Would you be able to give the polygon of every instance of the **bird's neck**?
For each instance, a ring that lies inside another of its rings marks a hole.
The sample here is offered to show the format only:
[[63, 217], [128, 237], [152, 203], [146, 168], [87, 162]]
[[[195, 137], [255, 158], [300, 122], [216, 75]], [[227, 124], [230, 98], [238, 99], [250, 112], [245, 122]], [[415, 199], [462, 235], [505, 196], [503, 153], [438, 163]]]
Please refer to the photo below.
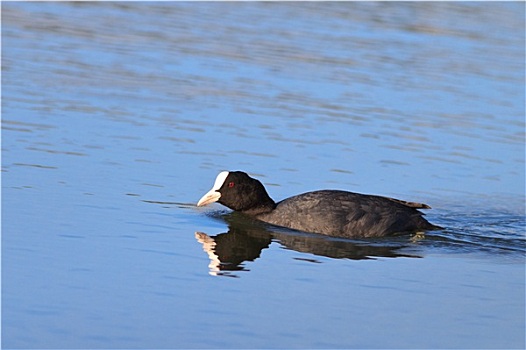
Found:
[[241, 212], [247, 215], [254, 216], [256, 216], [270, 212], [276, 208], [276, 203], [267, 195], [266, 194], [265, 198], [261, 198], [258, 202], [257, 206], [252, 207], [242, 210]]

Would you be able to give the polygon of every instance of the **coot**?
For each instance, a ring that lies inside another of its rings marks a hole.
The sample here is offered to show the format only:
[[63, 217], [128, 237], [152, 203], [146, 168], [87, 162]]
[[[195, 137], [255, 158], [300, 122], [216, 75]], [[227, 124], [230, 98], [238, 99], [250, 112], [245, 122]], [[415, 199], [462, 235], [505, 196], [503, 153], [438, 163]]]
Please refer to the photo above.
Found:
[[414, 232], [441, 228], [430, 223], [423, 218], [423, 214], [417, 209], [431, 209], [425, 204], [403, 201], [391, 198], [373, 195], [367, 195], [338, 190], [322, 190], [309, 192], [291, 197], [276, 203], [270, 197], [261, 182], [240, 171], [223, 171], [217, 176], [213, 188], [200, 199], [196, 206], [202, 206], [215, 202], [221, 203], [227, 207], [271, 224], [303, 231], [338, 237], [356, 238], [367, 237], [380, 237], [401, 233]]

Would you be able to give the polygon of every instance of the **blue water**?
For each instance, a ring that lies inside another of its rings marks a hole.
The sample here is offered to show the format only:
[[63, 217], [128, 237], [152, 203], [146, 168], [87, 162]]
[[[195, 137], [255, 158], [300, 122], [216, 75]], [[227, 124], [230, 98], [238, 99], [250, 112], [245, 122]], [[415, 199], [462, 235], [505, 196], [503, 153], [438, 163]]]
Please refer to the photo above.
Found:
[[[42, 3], [7, 2], [2, 4], [2, 348], [525, 348], [525, 66], [524, 3], [435, 2], [411, 3], [360, 2], [258, 3], [90, 3]], [[261, 180], [276, 201], [309, 190], [332, 188], [382, 195], [429, 204], [428, 220], [446, 229], [421, 235], [371, 240], [341, 240], [266, 226], [231, 213], [219, 205], [198, 209], [194, 204], [210, 187], [221, 170], [244, 170]]]

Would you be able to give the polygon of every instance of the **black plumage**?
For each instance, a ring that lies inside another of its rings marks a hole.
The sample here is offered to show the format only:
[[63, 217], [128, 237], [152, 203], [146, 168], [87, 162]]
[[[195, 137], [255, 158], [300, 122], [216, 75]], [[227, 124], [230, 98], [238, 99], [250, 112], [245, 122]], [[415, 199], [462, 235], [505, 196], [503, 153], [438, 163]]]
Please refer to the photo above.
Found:
[[210, 191], [199, 201], [198, 205], [205, 205], [216, 201], [230, 208], [271, 224], [303, 231], [338, 237], [356, 238], [365, 237], [380, 237], [402, 233], [429, 230], [439, 228], [426, 220], [418, 209], [429, 209], [430, 207], [424, 204], [404, 201], [386, 197], [362, 194], [338, 190], [322, 190], [309, 192], [288, 198], [276, 203], [271, 198], [260, 181], [252, 178], [242, 171], [224, 172], [219, 175], [214, 188]]

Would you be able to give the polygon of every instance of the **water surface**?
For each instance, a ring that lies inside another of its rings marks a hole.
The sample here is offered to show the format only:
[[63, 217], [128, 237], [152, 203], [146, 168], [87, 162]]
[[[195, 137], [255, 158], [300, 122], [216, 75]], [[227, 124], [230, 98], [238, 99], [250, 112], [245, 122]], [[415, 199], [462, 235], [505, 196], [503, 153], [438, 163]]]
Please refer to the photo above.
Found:
[[[234, 3], [36, 3], [2, 3], [2, 347], [7, 348], [525, 348], [525, 296], [524, 2], [377, 3]], [[431, 205], [426, 218], [445, 229], [422, 235], [370, 240], [340, 240], [261, 225], [219, 207], [195, 208], [195, 203], [211, 186], [219, 170], [245, 170], [262, 181], [276, 201], [309, 190], [329, 188], [384, 195]]]

